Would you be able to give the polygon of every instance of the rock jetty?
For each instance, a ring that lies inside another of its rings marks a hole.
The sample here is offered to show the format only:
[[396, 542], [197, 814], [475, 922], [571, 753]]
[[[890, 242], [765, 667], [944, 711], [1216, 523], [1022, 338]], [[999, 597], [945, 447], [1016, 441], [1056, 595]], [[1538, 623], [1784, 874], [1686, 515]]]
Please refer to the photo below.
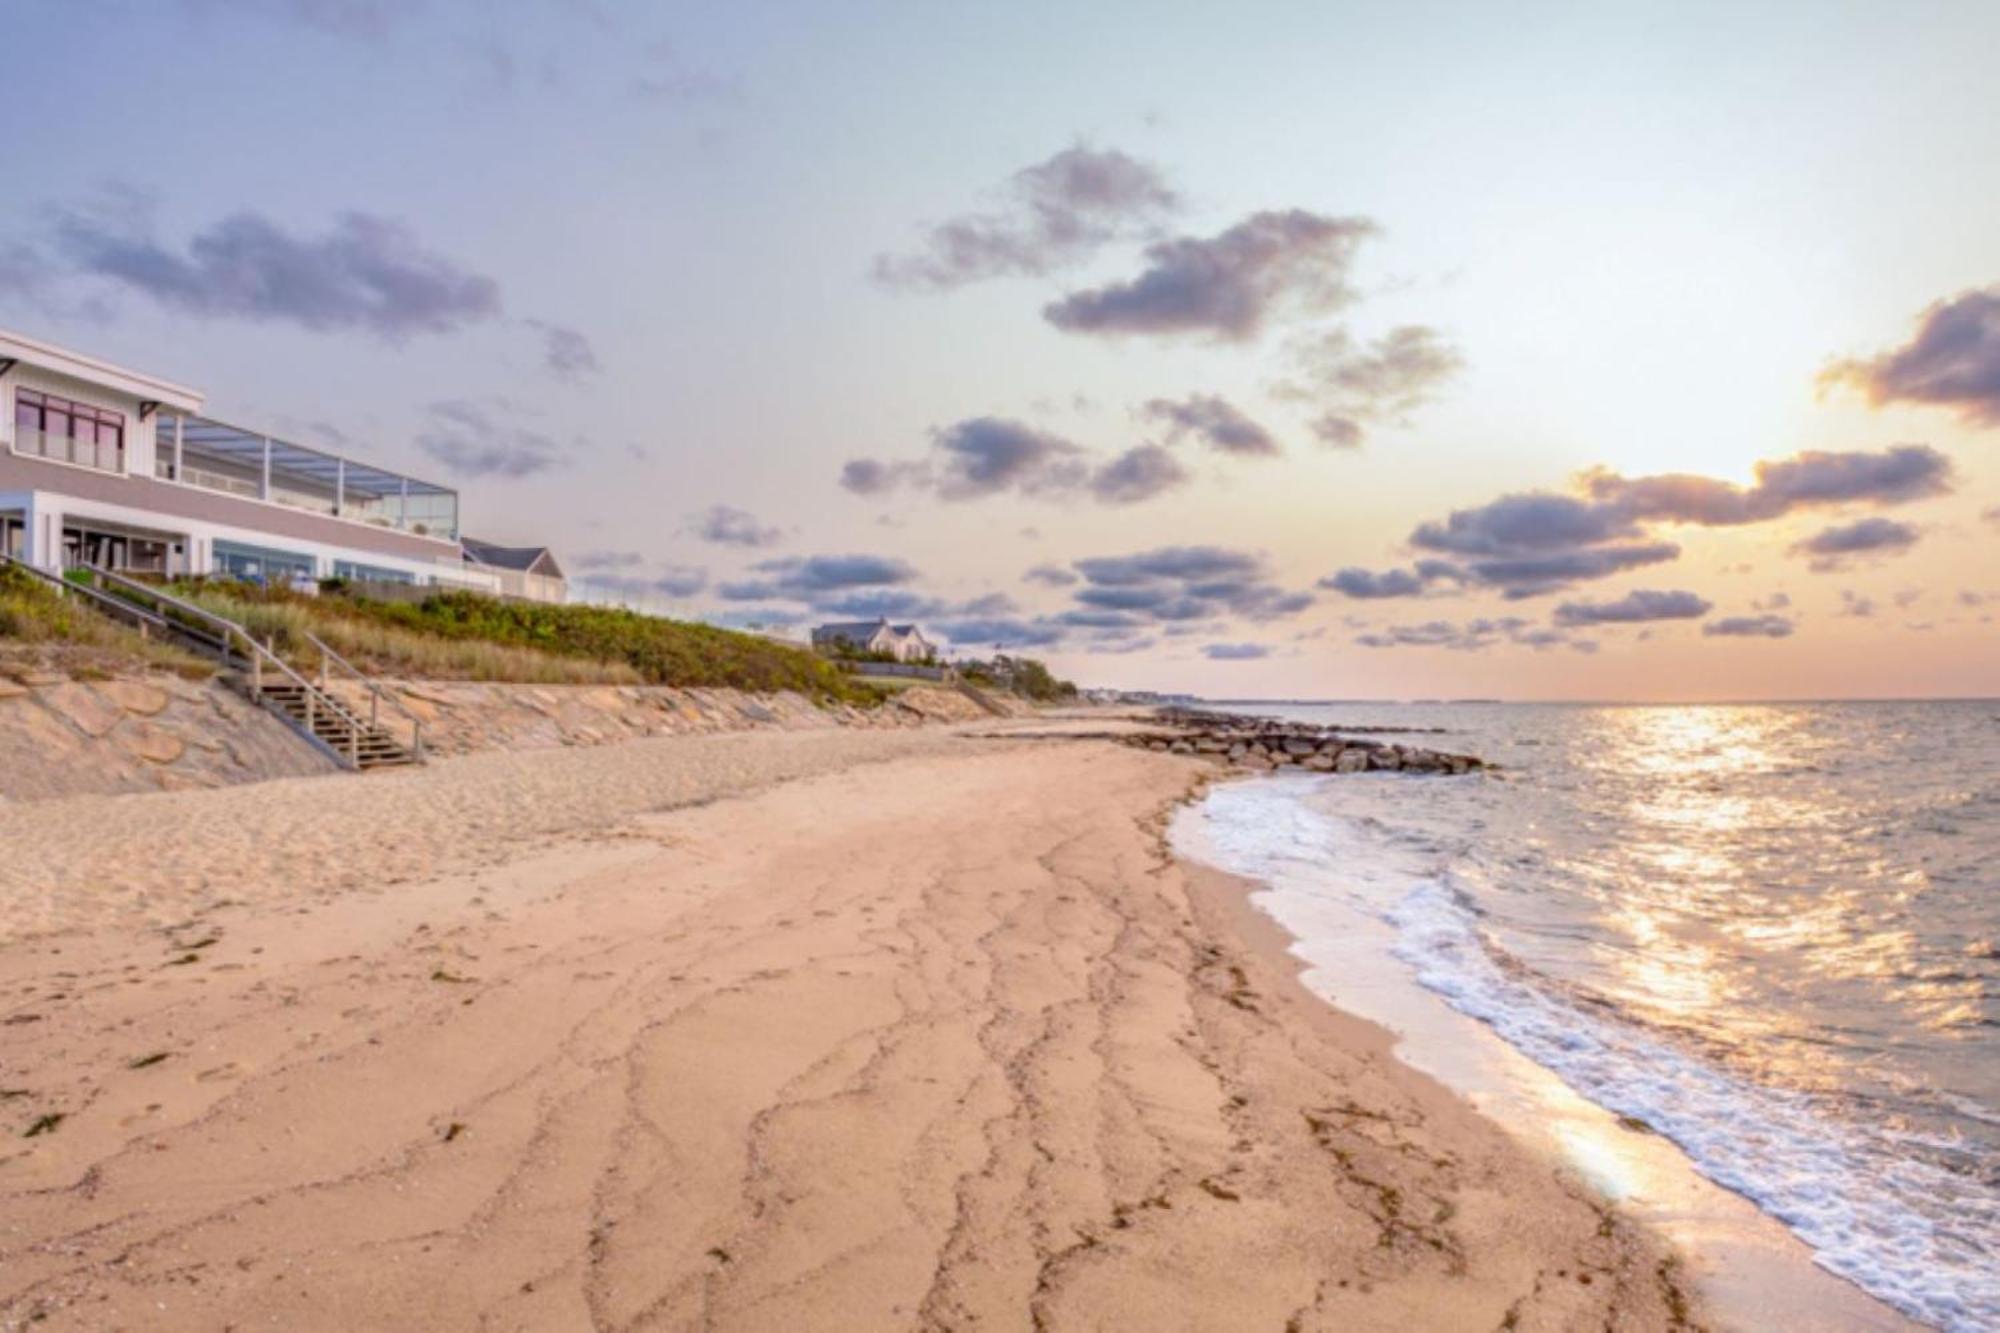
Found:
[[1461, 775], [1488, 767], [1476, 756], [1357, 737], [1332, 728], [1265, 717], [1176, 709], [1163, 711], [1157, 718], [1171, 730], [1138, 732], [1121, 738], [1128, 744], [1156, 751], [1207, 757], [1240, 768], [1265, 771], [1292, 766], [1305, 771], [1344, 773], [1389, 770], [1418, 774]]

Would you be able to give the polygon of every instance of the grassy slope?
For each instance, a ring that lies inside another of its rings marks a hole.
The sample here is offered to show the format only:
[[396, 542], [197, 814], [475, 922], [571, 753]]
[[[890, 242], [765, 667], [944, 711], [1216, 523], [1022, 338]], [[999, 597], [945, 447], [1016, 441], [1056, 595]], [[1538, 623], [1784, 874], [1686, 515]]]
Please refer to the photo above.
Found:
[[93, 610], [78, 597], [63, 597], [36, 577], [9, 566], [0, 566], [0, 661], [21, 669], [40, 669], [97, 674], [141, 665], [170, 670], [195, 678], [214, 674], [214, 666], [172, 647], [155, 642]]
[[312, 653], [303, 635], [310, 631], [358, 665], [386, 673], [432, 678], [553, 683], [642, 683], [764, 691], [793, 690], [819, 700], [871, 704], [881, 696], [810, 652], [744, 633], [606, 608], [504, 602], [470, 593], [441, 592], [414, 603], [372, 601], [335, 592], [315, 597], [215, 581], [179, 587], [181, 593], [273, 640], [281, 652], [307, 661]]

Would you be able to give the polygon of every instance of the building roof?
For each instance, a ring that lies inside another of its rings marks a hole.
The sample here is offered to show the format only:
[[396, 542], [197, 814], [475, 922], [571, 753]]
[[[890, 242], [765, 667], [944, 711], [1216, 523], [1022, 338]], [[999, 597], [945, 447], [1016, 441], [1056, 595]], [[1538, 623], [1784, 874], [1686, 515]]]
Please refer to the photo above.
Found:
[[863, 642], [888, 625], [884, 619], [872, 622], [832, 622], [815, 627], [812, 633], [815, 639], [824, 638], [828, 639], [843, 638]]
[[564, 578], [550, 548], [543, 546], [509, 547], [466, 537], [461, 539], [461, 545], [467, 558], [475, 563], [527, 573], [536, 573], [555, 578]]
[[197, 390], [141, 372], [131, 370], [11, 331], [0, 329], [0, 362], [20, 362], [76, 379], [97, 384], [132, 396], [144, 402], [154, 402], [184, 412], [200, 411], [204, 396]]

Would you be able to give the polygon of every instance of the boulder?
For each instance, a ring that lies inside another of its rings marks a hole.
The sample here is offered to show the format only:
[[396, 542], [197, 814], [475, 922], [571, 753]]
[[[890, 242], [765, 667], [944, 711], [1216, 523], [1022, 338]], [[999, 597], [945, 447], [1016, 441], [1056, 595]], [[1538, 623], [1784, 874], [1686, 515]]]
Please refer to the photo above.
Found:
[[1369, 767], [1368, 752], [1358, 748], [1349, 748], [1343, 750], [1336, 759], [1335, 770], [1340, 773], [1352, 773], [1364, 771]]
[[180, 736], [154, 723], [139, 719], [130, 719], [116, 730], [112, 739], [126, 752], [149, 763], [160, 765], [172, 764], [186, 752], [186, 743]]
[[1322, 751], [1314, 754], [1303, 760], [1301, 766], [1314, 771], [1327, 772], [1334, 770], [1337, 762], [1335, 757]]
[[150, 717], [162, 711], [169, 702], [168, 694], [156, 685], [142, 681], [127, 679], [113, 679], [97, 683], [94, 687], [96, 691], [127, 713]]
[[61, 683], [44, 688], [37, 693], [39, 701], [86, 735], [96, 739], [105, 735], [123, 718], [123, 710], [115, 703], [80, 683], [65, 680]]
[[1381, 770], [1398, 770], [1401, 766], [1401, 756], [1393, 749], [1384, 748], [1373, 751], [1368, 754], [1368, 764], [1370, 768]]
[[1301, 738], [1293, 738], [1285, 741], [1282, 748], [1286, 754], [1294, 758], [1302, 758], [1314, 754], [1318, 747], [1311, 741]]

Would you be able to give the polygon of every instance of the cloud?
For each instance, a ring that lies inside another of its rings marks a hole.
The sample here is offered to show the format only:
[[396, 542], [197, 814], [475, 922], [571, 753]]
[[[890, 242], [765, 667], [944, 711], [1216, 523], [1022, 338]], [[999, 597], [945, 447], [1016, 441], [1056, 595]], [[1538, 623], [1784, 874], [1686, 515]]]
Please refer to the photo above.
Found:
[[1872, 358], [1837, 361], [1821, 377], [1822, 386], [1845, 384], [1863, 391], [1873, 407], [1899, 402], [1950, 408], [1968, 423], [1984, 426], [2000, 425], [2000, 285], [1935, 302], [1919, 316], [1916, 334], [1908, 344]]
[[1210, 238], [1179, 237], [1147, 246], [1148, 267], [1134, 280], [1075, 292], [1043, 308], [1046, 320], [1064, 331], [1112, 335], [1206, 334], [1220, 341], [1246, 341], [1257, 336], [1274, 315], [1296, 311], [1311, 313], [1334, 309], [1354, 299], [1348, 276], [1358, 243], [1377, 232], [1375, 224], [1364, 218], [1334, 218], [1296, 209], [1283, 212], [1261, 212]]
[[1073, 585], [1079, 581], [1079, 576], [1073, 572], [1054, 564], [1044, 564], [1033, 567], [1024, 573], [1022, 580], [1050, 587], [1065, 587]]
[[1850, 523], [1831, 526], [1793, 545], [1792, 553], [1810, 556], [1809, 568], [1815, 572], [1832, 572], [1845, 568], [1852, 557], [1867, 555], [1891, 555], [1904, 553], [1917, 543], [1922, 533], [1915, 526], [1875, 515]]
[[1712, 603], [1690, 591], [1634, 590], [1616, 601], [1563, 603], [1554, 610], [1553, 621], [1557, 626], [1570, 627], [1609, 624], [1622, 624], [1681, 619], [1698, 619], [1712, 610]]
[[1043, 621], [1004, 617], [972, 617], [940, 621], [933, 628], [949, 642], [958, 645], [989, 644], [1013, 648], [1047, 646], [1060, 642], [1063, 637], [1061, 628]]
[[1087, 495], [1104, 504], [1126, 505], [1146, 501], [1189, 481], [1189, 473], [1167, 450], [1157, 445], [1141, 445], [1096, 466], [1083, 449], [1063, 437], [1008, 418], [978, 416], [933, 432], [931, 457], [925, 460], [887, 461], [863, 458], [851, 460], [842, 467], [841, 484], [848, 491], [867, 496], [887, 494], [904, 487], [929, 491], [944, 501], [963, 502], [1010, 494], [1039, 499], [1068, 500]]
[[1602, 470], [1583, 474], [1582, 489], [1595, 503], [1630, 520], [1679, 522], [1707, 526], [1726, 526], [1765, 521], [1802, 509], [1851, 503], [1898, 504], [1946, 494], [1952, 489], [1953, 469], [1949, 458], [1930, 446], [1910, 444], [1873, 452], [1806, 451], [1783, 459], [1759, 461], [1754, 467], [1754, 483], [1747, 488], [1710, 478], [1683, 473], [1630, 479]]
[[1156, 169], [1119, 151], [1076, 145], [1014, 174], [1003, 188], [1004, 204], [995, 212], [960, 215], [930, 228], [916, 254], [878, 256], [872, 269], [876, 280], [892, 287], [943, 290], [1002, 275], [1040, 276], [1088, 257], [1106, 243], [1145, 234], [1179, 207], [1179, 199]]
[[1438, 390], [1464, 367], [1464, 357], [1437, 330], [1419, 324], [1397, 327], [1366, 348], [1357, 348], [1346, 329], [1331, 329], [1293, 343], [1290, 354], [1302, 378], [1283, 382], [1278, 389], [1287, 396], [1317, 403], [1325, 409], [1309, 426], [1321, 443], [1338, 448], [1353, 448], [1362, 442], [1368, 425], [1379, 422], [1405, 423], [1410, 413], [1434, 398]]
[[1268, 657], [1272, 650], [1266, 645], [1248, 642], [1220, 642], [1205, 645], [1201, 650], [1205, 658], [1215, 661], [1255, 660]]
[[810, 601], [850, 589], [899, 585], [914, 580], [917, 571], [900, 559], [867, 555], [838, 555], [834, 556], [789, 557], [761, 562], [751, 567], [759, 578], [721, 583], [717, 594], [729, 601]]
[[769, 547], [784, 539], [781, 529], [760, 524], [752, 513], [736, 507], [717, 503], [691, 518], [696, 536], [707, 542], [753, 548]]
[[1798, 511], [1857, 503], [1895, 505], [1950, 492], [1953, 472], [1948, 457], [1925, 445], [1906, 445], [1875, 452], [1808, 452], [1758, 463], [1749, 488], [1695, 475], [1674, 474], [1629, 478], [1600, 469], [1578, 477], [1579, 494], [1518, 492], [1417, 525], [1408, 539], [1410, 547], [1429, 556], [1406, 570], [1345, 569], [1321, 584], [1354, 598], [1416, 596], [1441, 583], [1498, 589], [1509, 600], [1539, 596], [1581, 582], [1676, 559], [1682, 548], [1653, 534], [1650, 525], [1669, 522], [1721, 527], [1765, 521]]
[[907, 482], [920, 482], [928, 478], [928, 469], [921, 464], [905, 462], [887, 462], [863, 458], [850, 460], [843, 467], [839, 483], [846, 489], [856, 494], [870, 496], [885, 494], [893, 491]]
[[636, 551], [622, 551], [600, 550], [585, 553], [572, 558], [567, 562], [580, 571], [608, 571], [633, 568], [645, 563], [644, 557]]
[[1185, 484], [1191, 476], [1172, 454], [1159, 445], [1145, 444], [1133, 448], [1093, 473], [1088, 484], [1091, 492], [1102, 503], [1123, 505], [1143, 502]]
[[[507, 421], [496, 420], [483, 405], [467, 400], [444, 400], [428, 405], [428, 425], [414, 438], [418, 448], [458, 477], [522, 478], [555, 468], [565, 462], [563, 447], [548, 434]], [[501, 403], [498, 410], [512, 412], [508, 405]]]
[[1703, 632], [1706, 636], [1783, 638], [1792, 635], [1795, 625], [1791, 619], [1774, 613], [1752, 616], [1727, 617], [1711, 621], [1703, 626]]
[[1417, 596], [1425, 592], [1428, 581], [1415, 570], [1394, 569], [1377, 572], [1358, 567], [1347, 567], [1317, 581], [1319, 587], [1338, 592], [1350, 598], [1368, 600]]
[[1244, 456], [1274, 456], [1281, 452], [1278, 442], [1267, 430], [1221, 396], [1191, 393], [1185, 400], [1151, 399], [1143, 408], [1144, 416], [1167, 423], [1170, 443], [1191, 435], [1217, 451]]
[[1407, 647], [1434, 647], [1463, 652], [1474, 652], [1509, 643], [1539, 651], [1565, 645], [1582, 652], [1594, 652], [1597, 646], [1589, 641], [1573, 639], [1560, 630], [1537, 626], [1521, 617], [1511, 617], [1471, 619], [1461, 624], [1445, 620], [1434, 620], [1415, 624], [1385, 627], [1382, 631], [1358, 635], [1353, 641], [1361, 646], [1380, 649]]
[[531, 318], [525, 323], [540, 334], [544, 342], [543, 353], [545, 366], [560, 379], [573, 381], [602, 370], [593, 346], [585, 334], [577, 330]]
[[498, 317], [501, 308], [499, 284], [424, 246], [410, 229], [394, 220], [359, 212], [342, 213], [327, 232], [315, 237], [297, 236], [253, 211], [237, 212], [194, 235], [182, 250], [169, 247], [152, 237], [144, 206], [128, 192], [124, 211], [62, 212], [55, 223], [55, 248], [77, 273], [106, 280], [151, 299], [172, 312], [189, 317], [289, 323], [315, 331], [359, 329], [393, 341], [418, 333], [445, 333]]
[[652, 575], [637, 575], [613, 573], [596, 574], [580, 580], [589, 587], [629, 597], [660, 596], [677, 599], [692, 597], [708, 587], [708, 572], [700, 567], [669, 566]]
[[1095, 557], [1073, 562], [1085, 585], [1073, 595], [1077, 605], [1091, 609], [1132, 613], [1156, 622], [1208, 621], [1231, 617], [1263, 622], [1293, 615], [1313, 604], [1311, 593], [1287, 591], [1271, 579], [1262, 558], [1252, 553], [1207, 546], [1160, 548], [1127, 556]]
[[1850, 589], [1840, 591], [1842, 605], [1839, 614], [1850, 617], [1865, 618], [1874, 616], [1876, 604], [1873, 600]]

